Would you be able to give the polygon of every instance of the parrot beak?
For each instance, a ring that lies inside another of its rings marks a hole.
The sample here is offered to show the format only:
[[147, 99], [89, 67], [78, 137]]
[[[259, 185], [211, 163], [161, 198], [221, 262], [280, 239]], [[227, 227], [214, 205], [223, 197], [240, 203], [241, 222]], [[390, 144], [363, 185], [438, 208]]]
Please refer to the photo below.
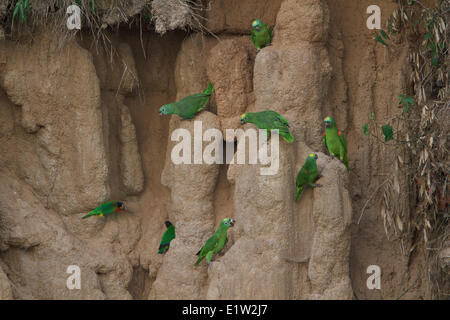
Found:
[[256, 25], [255, 30], [260, 31], [260, 27], [258, 25], [257, 27]]
[[325, 122], [325, 128], [329, 128], [329, 123], [327, 122]]
[[242, 118], [240, 121], [241, 125], [245, 124], [245, 122]]
[[315, 155], [315, 159], [317, 160], [318, 159], [318, 155], [316, 153]]
[[233, 227], [235, 223], [235, 220], [234, 219], [230, 219], [230, 226]]

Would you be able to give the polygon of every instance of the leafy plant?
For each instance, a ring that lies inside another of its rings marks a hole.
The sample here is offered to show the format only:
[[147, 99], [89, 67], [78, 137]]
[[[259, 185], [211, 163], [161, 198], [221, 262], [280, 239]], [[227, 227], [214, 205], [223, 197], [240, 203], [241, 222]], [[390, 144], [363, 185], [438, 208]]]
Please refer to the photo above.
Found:
[[[369, 135], [376, 139], [380, 141], [388, 142], [392, 140], [394, 140], [394, 130], [392, 126], [388, 124], [380, 125], [379, 125], [375, 119], [375, 115], [372, 112], [369, 116], [369, 122], [363, 125], [362, 127], [363, 133], [365, 136], [369, 136]], [[379, 133], [380, 131], [384, 139], [382, 140], [379, 136], [378, 131]], [[396, 144], [403, 143], [403, 141], [400, 141], [396, 140]], [[379, 127], [381, 131], [377, 130]]]
[[[427, 7], [419, 0], [398, 0], [398, 7], [387, 20], [387, 31], [380, 30], [376, 33], [375, 40], [385, 46], [392, 44], [401, 44], [406, 42], [409, 53], [408, 58], [411, 68], [411, 95], [402, 94], [398, 96], [398, 104], [402, 109], [401, 113], [383, 122], [394, 124], [395, 129], [389, 124], [378, 125], [372, 113], [368, 122], [361, 128], [365, 135], [387, 145], [400, 147], [394, 172], [406, 178], [408, 183], [402, 188], [393, 178], [392, 187], [386, 188], [383, 197], [384, 201], [382, 213], [386, 234], [392, 230], [387, 230], [386, 225], [393, 229], [394, 234], [401, 239], [402, 251], [408, 255], [419, 247], [424, 248], [427, 277], [431, 286], [430, 295], [437, 298], [449, 297], [450, 293], [450, 275], [443, 268], [438, 257], [440, 250], [448, 246], [449, 232], [449, 217], [448, 210], [450, 202], [448, 187], [450, 167], [449, 154], [449, 131], [448, 126], [450, 111], [449, 37], [450, 33], [449, 22], [450, 0], [438, 0], [434, 7]], [[407, 191], [415, 202], [404, 207], [398, 205], [398, 193]], [[392, 189], [396, 190], [396, 196], [388, 196]], [[382, 137], [378, 136], [381, 128]], [[408, 243], [409, 248], [403, 246]]]
[[388, 125], [383, 125], [381, 128], [383, 134], [385, 139], [385, 142], [387, 142], [391, 140], [393, 140], [393, 136], [394, 134], [392, 126]]
[[405, 114], [409, 112], [410, 108], [410, 106], [414, 105], [415, 103], [414, 97], [409, 96], [401, 94], [401, 95], [398, 96], [399, 100], [400, 98], [399, 105], [403, 105], [402, 113]]
[[384, 45], [385, 46], [387, 46], [387, 43], [384, 41], [390, 39], [386, 32], [384, 30], [380, 30], [375, 33], [375, 40], [380, 43]]
[[29, 14], [31, 10], [29, 2], [29, 0], [18, 0], [15, 5], [15, 7], [13, 13], [13, 20], [17, 17], [19, 17], [19, 21], [22, 23], [26, 22], [26, 14]]
[[367, 123], [361, 128], [363, 128], [363, 132], [365, 136], [367, 136], [371, 133], [370, 132], [368, 128], [368, 124]]
[[[91, 0], [90, 4], [90, 8], [93, 14], [94, 13], [95, 15], [95, 0]], [[75, 2], [80, 8], [83, 7], [83, 4], [81, 0], [76, 0]]]

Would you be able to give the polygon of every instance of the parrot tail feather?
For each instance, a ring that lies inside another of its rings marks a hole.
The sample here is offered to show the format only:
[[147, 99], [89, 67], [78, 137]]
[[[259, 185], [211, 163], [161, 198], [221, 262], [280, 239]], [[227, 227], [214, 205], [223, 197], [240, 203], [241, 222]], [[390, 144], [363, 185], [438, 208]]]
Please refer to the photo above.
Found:
[[95, 210], [90, 212], [89, 213], [82, 217], [82, 219], [84, 219], [88, 217], [96, 214], [96, 211]]
[[213, 83], [208, 83], [208, 86], [204, 93], [210, 95], [213, 93], [214, 89], [213, 85], [211, 84]]
[[166, 252], [169, 248], [169, 244], [161, 244], [158, 249], [158, 254], [162, 254]]
[[297, 189], [297, 192], [295, 200], [297, 200], [300, 196], [303, 189], [302, 187], [301, 187]]
[[294, 142], [294, 137], [289, 131], [289, 130], [284, 131], [283, 129], [283, 131], [279, 131], [279, 135], [287, 142], [290, 143]]
[[203, 258], [204, 257], [199, 257], [195, 264], [194, 265], [194, 266], [198, 266], [199, 262], [200, 263]]

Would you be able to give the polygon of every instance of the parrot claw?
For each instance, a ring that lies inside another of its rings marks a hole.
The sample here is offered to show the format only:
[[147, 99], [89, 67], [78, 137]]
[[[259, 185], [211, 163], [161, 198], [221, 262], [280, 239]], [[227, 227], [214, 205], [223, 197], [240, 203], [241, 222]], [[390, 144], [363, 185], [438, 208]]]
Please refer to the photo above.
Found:
[[258, 54], [261, 50], [262, 49], [256, 49], [256, 51]]

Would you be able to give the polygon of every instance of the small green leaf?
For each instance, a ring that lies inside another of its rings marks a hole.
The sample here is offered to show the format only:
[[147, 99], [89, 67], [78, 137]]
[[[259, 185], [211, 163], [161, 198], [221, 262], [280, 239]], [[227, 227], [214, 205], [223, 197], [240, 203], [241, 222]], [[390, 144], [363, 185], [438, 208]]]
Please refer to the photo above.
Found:
[[380, 43], [384, 45], [384, 46], [388, 46], [387, 45], [380, 35], [379, 35], [378, 31], [375, 35], [375, 40]]
[[362, 128], [363, 128], [363, 132], [365, 136], [368, 136], [370, 132], [368, 128], [368, 124], [364, 124]]
[[93, 0], [91, 2], [91, 9], [94, 14], [95, 12], [95, 1]]
[[24, 23], [26, 19], [23, 5], [21, 3], [20, 8], [20, 19], [21, 23]]
[[19, 3], [16, 3], [16, 4], [13, 14], [13, 21], [17, 15], [19, 11]]
[[404, 106], [402, 112], [404, 114], [406, 114], [409, 110], [411, 105], [414, 105], [415, 103], [414, 97], [409, 96], [400, 94], [398, 97], [400, 99], [399, 101], [399, 105], [403, 105]]
[[385, 142], [389, 142], [388, 141], [393, 139], [393, 136], [394, 134], [392, 126], [388, 125], [384, 125], [381, 127], [382, 131], [382, 132], [385, 138]]
[[29, 0], [25, 0], [24, 5], [24, 7], [27, 13], [30, 13], [30, 9], [31, 11], [30, 7]]
[[386, 32], [384, 30], [380, 30], [380, 34], [381, 34], [383, 38], [388, 39], [390, 39]]
[[374, 117], [374, 113], [372, 113], [369, 115], [369, 119], [372, 120], [373, 120], [375, 116]]
[[439, 64], [439, 54], [435, 53], [432, 58], [432, 62], [433, 66], [437, 67]]

